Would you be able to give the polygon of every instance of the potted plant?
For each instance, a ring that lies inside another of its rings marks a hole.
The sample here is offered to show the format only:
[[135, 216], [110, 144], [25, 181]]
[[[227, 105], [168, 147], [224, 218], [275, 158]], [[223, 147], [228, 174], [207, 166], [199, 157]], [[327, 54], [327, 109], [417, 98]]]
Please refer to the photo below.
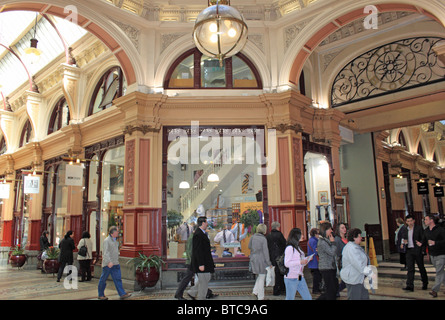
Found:
[[159, 279], [160, 274], [159, 272], [163, 264], [165, 263], [160, 256], [154, 255], [147, 256], [139, 252], [139, 256], [134, 258], [130, 259], [127, 263], [133, 262], [136, 270], [136, 279], [138, 283], [141, 287], [143, 289], [147, 287], [154, 287]]
[[46, 273], [57, 273], [59, 268], [59, 263], [58, 259], [60, 251], [57, 247], [50, 246], [45, 252], [46, 253], [46, 257], [44, 263], [44, 268]]
[[260, 221], [260, 217], [257, 210], [250, 209], [248, 210], [247, 210], [241, 215], [240, 220], [241, 223], [244, 224], [244, 227], [247, 228], [248, 234], [250, 235], [256, 232], [256, 228]]
[[25, 263], [27, 259], [26, 255], [24, 254], [24, 250], [20, 244], [17, 244], [16, 246], [11, 253], [9, 261], [12, 267], [16, 267], [18, 268], [22, 267]]

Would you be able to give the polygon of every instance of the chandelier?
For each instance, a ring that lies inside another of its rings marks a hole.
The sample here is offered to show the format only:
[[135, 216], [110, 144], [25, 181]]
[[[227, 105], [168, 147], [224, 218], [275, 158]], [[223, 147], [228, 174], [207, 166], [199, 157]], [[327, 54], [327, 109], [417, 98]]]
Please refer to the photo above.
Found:
[[247, 40], [247, 26], [241, 14], [235, 8], [231, 7], [229, 0], [210, 0], [209, 3], [211, 6], [203, 10], [197, 17], [193, 31], [193, 37], [196, 47], [204, 54], [210, 57], [218, 59], [222, 67], [222, 60], [238, 53], [244, 46]]

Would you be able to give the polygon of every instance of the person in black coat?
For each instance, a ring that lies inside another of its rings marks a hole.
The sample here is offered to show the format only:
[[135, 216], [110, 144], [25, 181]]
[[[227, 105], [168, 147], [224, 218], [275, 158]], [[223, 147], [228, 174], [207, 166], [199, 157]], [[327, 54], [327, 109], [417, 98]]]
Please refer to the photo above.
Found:
[[422, 289], [426, 291], [428, 284], [428, 278], [426, 270], [424, 265], [424, 261], [425, 245], [418, 246], [418, 243], [421, 243], [424, 237], [424, 231], [422, 227], [415, 224], [415, 220], [413, 216], [409, 215], [404, 219], [407, 225], [407, 227], [401, 235], [406, 248], [406, 257], [407, 269], [408, 269], [406, 286], [403, 290], [410, 291], [414, 291], [414, 286], [415, 264], [416, 262], [420, 272], [423, 285]]
[[281, 274], [277, 265], [276, 259], [281, 256], [284, 252], [286, 247], [286, 240], [281, 231], [279, 231], [280, 227], [280, 223], [274, 221], [271, 226], [271, 231], [266, 237], [268, 245], [270, 260], [273, 266], [275, 266], [275, 285], [273, 289], [273, 295], [277, 296], [281, 294], [285, 294], [286, 292], [284, 281], [284, 275]]
[[50, 246], [49, 239], [48, 241], [48, 236], [49, 232], [45, 230], [42, 234], [40, 238], [40, 252], [38, 258], [38, 269], [42, 269], [41, 270], [42, 273], [46, 273], [43, 268], [43, 261], [41, 258], [42, 255], [44, 251], [48, 249]]
[[[60, 282], [60, 280], [63, 274], [63, 271], [66, 265], [72, 265], [73, 263], [73, 251], [75, 248], [75, 244], [73, 238], [73, 231], [69, 230], [64, 237], [64, 239], [60, 242], [59, 247], [60, 248], [59, 261], [60, 264], [58, 272], [57, 282]], [[71, 272], [70, 270], [69, 275]]]
[[206, 217], [199, 217], [197, 221], [198, 228], [196, 230], [193, 235], [192, 253], [191, 262], [191, 270], [198, 276], [198, 283], [188, 291], [188, 294], [192, 299], [205, 300], [208, 289], [208, 284], [211, 278], [211, 273], [214, 273], [214, 267], [215, 269], [213, 258], [211, 254], [211, 247], [209, 238], [206, 231], [208, 224]]

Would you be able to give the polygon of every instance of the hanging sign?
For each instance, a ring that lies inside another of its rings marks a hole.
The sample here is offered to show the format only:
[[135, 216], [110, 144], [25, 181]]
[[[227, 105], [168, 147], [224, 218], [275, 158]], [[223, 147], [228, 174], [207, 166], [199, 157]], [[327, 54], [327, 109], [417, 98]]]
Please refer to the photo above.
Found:
[[65, 185], [70, 186], [82, 186], [83, 184], [83, 166], [77, 165], [67, 165], [65, 170], [66, 174], [65, 179]]
[[408, 192], [408, 185], [407, 178], [398, 178], [394, 179], [394, 184], [395, 192], [398, 193]]
[[435, 188], [434, 186], [434, 196], [437, 197], [443, 197], [444, 195], [444, 187], [440, 186], [436, 186]]
[[421, 183], [417, 183], [417, 188], [419, 196], [420, 195], [429, 194], [429, 190], [428, 183], [426, 182], [419, 182]]
[[39, 193], [40, 181], [40, 177], [38, 176], [33, 176], [25, 175], [24, 178], [24, 193], [27, 194], [37, 194]]
[[10, 184], [0, 184], [0, 199], [9, 199], [10, 189]]

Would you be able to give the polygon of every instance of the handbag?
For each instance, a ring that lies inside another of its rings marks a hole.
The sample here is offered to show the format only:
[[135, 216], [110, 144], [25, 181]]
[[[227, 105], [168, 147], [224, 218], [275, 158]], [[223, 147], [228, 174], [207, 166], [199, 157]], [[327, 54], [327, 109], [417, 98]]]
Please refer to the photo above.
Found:
[[277, 269], [278, 267], [279, 272], [283, 275], [287, 275], [289, 271], [289, 268], [286, 267], [284, 263], [285, 259], [285, 254], [283, 253], [282, 255], [277, 258], [276, 259]]
[[88, 253], [88, 249], [85, 245], [85, 239], [84, 241], [84, 245], [79, 249], [78, 254], [79, 255], [83, 257], [86, 257]]

